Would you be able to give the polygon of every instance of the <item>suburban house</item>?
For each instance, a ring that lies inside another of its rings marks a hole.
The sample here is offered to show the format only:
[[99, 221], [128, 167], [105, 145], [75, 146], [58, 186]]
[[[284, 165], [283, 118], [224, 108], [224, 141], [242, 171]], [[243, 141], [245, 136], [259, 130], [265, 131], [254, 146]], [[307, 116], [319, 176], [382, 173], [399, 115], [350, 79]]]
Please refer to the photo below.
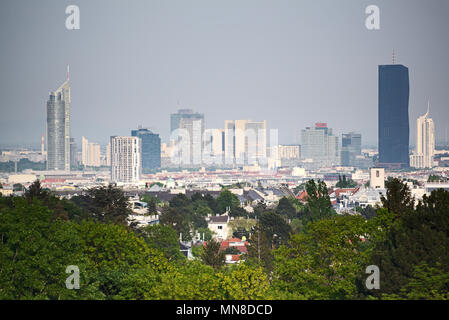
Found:
[[214, 232], [213, 238], [219, 241], [223, 241], [223, 240], [227, 239], [229, 231], [228, 224], [230, 218], [227, 214], [219, 215], [214, 216], [210, 216], [206, 217], [206, 220], [208, 224], [208, 228], [213, 232]]

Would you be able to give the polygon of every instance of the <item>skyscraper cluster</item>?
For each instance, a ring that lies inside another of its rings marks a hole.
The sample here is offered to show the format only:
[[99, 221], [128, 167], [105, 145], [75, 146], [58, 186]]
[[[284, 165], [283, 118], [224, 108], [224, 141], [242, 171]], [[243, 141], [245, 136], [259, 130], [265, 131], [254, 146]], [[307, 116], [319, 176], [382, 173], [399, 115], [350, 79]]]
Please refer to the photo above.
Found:
[[[341, 147], [338, 138], [325, 123], [316, 123], [314, 127], [307, 127], [301, 131], [301, 145], [282, 146], [277, 143], [277, 134], [275, 144], [267, 144], [267, 120], [258, 121], [246, 120], [225, 120], [223, 129], [205, 129], [205, 115], [189, 109], [181, 109], [170, 115], [170, 144], [161, 144], [160, 136], [148, 129], [140, 127], [131, 131], [131, 136], [111, 136], [105, 156], [101, 154], [100, 145], [89, 141], [83, 136], [82, 141], [81, 164], [85, 166], [97, 166], [106, 165], [111, 167], [112, 180], [119, 182], [134, 182], [139, 180], [142, 174], [161, 167], [161, 152], [177, 166], [196, 167], [206, 165], [242, 166], [249, 165], [273, 165], [277, 167], [282, 161], [295, 163], [300, 159], [305, 163], [313, 163], [317, 166], [358, 166], [363, 158], [361, 154], [361, 134], [353, 132], [342, 134]], [[429, 106], [426, 114], [417, 119], [416, 151], [409, 155], [409, 75], [408, 68], [394, 63], [390, 65], [378, 65], [378, 144], [379, 158], [376, 166], [387, 168], [405, 168], [410, 166], [418, 168], [432, 168], [435, 145], [435, 130], [433, 121], [429, 116]], [[71, 167], [77, 167], [77, 147], [74, 139], [70, 137], [70, 88], [69, 75], [67, 71], [67, 80], [55, 91], [50, 93], [47, 103], [47, 152], [44, 151], [44, 137], [42, 136], [42, 155], [47, 154], [47, 170], [59, 170], [70, 171]]]

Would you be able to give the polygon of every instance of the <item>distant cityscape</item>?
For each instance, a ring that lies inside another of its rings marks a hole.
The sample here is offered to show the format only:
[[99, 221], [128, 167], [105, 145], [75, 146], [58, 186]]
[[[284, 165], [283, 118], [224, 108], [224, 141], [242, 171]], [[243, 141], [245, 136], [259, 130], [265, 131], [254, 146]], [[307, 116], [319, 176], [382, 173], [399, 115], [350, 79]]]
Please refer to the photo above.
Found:
[[[170, 140], [163, 143], [158, 133], [145, 127], [130, 128], [130, 136], [111, 136], [108, 145], [103, 147], [83, 136], [81, 142], [81, 151], [70, 133], [70, 117], [71, 99], [69, 69], [67, 65], [67, 78], [61, 86], [50, 94], [47, 103], [47, 135], [41, 134], [41, 151], [23, 150], [3, 150], [0, 159], [2, 163], [14, 163], [14, 169], [2, 174], [2, 184], [29, 183], [40, 177], [44, 185], [54, 190], [77, 190], [101, 183], [115, 183], [129, 189], [144, 189], [156, 182], [168, 189], [193, 188], [216, 190], [221, 186], [243, 182], [255, 185], [261, 183], [267, 186], [286, 186], [293, 187], [311, 178], [320, 178], [331, 188], [343, 174], [363, 186], [372, 179], [371, 174], [374, 169], [383, 176], [399, 176], [420, 182], [413, 189], [419, 198], [427, 192], [426, 178], [430, 174], [447, 175], [449, 164], [449, 149], [435, 150], [435, 129], [431, 114], [430, 100], [425, 114], [416, 119], [416, 142], [414, 151], [410, 151], [409, 140], [409, 74], [408, 67], [394, 63], [389, 65], [378, 65], [378, 148], [363, 148], [362, 134], [349, 130], [340, 137], [333, 134], [333, 130], [325, 123], [318, 122], [301, 130], [300, 137], [301, 144], [295, 145], [282, 145], [277, 142], [278, 130], [267, 130], [267, 120], [224, 120], [224, 128], [214, 129], [205, 127], [205, 115], [190, 109], [181, 109], [170, 115]], [[25, 158], [35, 166], [27, 168], [17, 164]], [[379, 201], [379, 193], [373, 193], [375, 201]], [[3, 193], [9, 192], [4, 188]]]

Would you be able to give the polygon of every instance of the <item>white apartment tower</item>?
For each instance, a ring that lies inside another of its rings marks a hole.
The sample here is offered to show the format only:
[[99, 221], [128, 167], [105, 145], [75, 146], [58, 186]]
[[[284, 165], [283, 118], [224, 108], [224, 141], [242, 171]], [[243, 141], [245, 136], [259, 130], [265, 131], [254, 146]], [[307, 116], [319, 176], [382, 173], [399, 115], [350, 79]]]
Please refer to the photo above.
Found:
[[410, 156], [410, 163], [411, 167], [420, 168], [433, 168], [433, 160], [435, 148], [435, 133], [434, 122], [429, 116], [430, 107], [430, 103], [428, 102], [426, 115], [425, 114], [417, 119], [416, 144], [416, 148], [414, 154]]
[[141, 165], [142, 161], [141, 156], [141, 140], [139, 137], [119, 136], [112, 136], [110, 141], [111, 149], [111, 180], [115, 182], [123, 182], [127, 183], [140, 181], [141, 176]]

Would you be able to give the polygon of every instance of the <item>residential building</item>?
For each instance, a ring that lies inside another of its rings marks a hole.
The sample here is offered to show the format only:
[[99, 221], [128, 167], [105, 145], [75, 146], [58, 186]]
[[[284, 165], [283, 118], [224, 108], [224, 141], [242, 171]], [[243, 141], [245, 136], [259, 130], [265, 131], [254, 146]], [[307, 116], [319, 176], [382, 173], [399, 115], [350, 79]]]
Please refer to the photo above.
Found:
[[206, 220], [208, 224], [208, 228], [213, 232], [214, 232], [213, 238], [220, 241], [226, 240], [228, 237], [229, 230], [228, 225], [228, 223], [230, 219], [228, 215], [227, 214], [219, 215], [218, 214], [215, 216], [210, 216], [206, 217]]
[[410, 156], [410, 166], [417, 168], [432, 168], [434, 165], [435, 141], [435, 131], [434, 124], [433, 120], [429, 116], [430, 108], [430, 104], [428, 101], [427, 113], [417, 119], [416, 142], [416, 146], [415, 153]]
[[111, 146], [111, 180], [115, 182], [122, 182], [126, 183], [137, 182], [141, 179], [141, 165], [142, 161], [141, 156], [141, 140], [139, 137], [117, 136], [111, 136], [110, 142]]

